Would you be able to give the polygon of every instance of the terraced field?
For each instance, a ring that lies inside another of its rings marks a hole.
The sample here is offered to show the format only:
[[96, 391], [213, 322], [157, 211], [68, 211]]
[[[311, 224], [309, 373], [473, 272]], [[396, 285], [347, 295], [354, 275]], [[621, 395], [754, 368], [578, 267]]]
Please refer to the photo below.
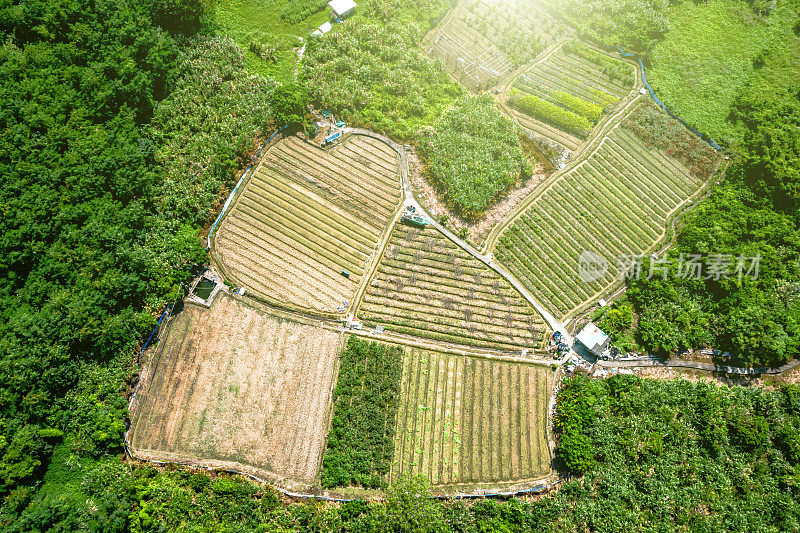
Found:
[[563, 28], [554, 19], [533, 7], [530, 3], [523, 0], [515, 0], [499, 3], [481, 0], [465, 0], [456, 8], [453, 18], [445, 17], [441, 25], [432, 31], [427, 48], [430, 55], [441, 60], [452, 74], [473, 90], [483, 90], [498, 84], [514, 69], [532, 59], [542, 50], [553, 42]]
[[[333, 312], [347, 306], [355, 294], [359, 281], [376, 255], [377, 244], [400, 202], [401, 188], [398, 155], [385, 144], [365, 136], [352, 136], [328, 152], [295, 137], [288, 138], [271, 147], [249, 180], [215, 235], [216, 254], [226, 276], [270, 302], [311, 310]], [[350, 276], [342, 275], [343, 268]]]
[[165, 338], [161, 340], [138, 389], [129, 440], [138, 457], [162, 461], [186, 461], [249, 471], [281, 480], [286, 479], [309, 486], [315, 481], [323, 453], [340, 336], [337, 332], [273, 317], [224, 293], [218, 293], [210, 309], [190, 303], [172, 320]]
[[576, 150], [597, 123], [601, 114], [613, 108], [619, 100], [631, 92], [635, 83], [635, 67], [630, 64], [590, 48], [576, 41], [570, 41], [539, 63], [533, 66], [516, 79], [507, 102], [515, 119], [528, 130], [557, 142], [570, 150]]
[[[494, 248], [496, 257], [557, 317], [565, 318], [578, 307], [597, 298], [619, 282], [632, 258], [649, 250], [665, 235], [667, 223], [680, 207], [702, 188], [704, 179], [694, 175], [681, 163], [660, 151], [649, 147], [629, 129], [620, 124], [603, 140], [598, 149], [585, 160], [547, 187], [512, 225], [504, 230]], [[593, 252], [608, 265], [607, 271], [596, 280], [588, 282], [580, 276], [581, 254], [585, 251]]]
[[366, 292], [358, 313], [359, 317], [368, 324], [385, 324], [388, 330], [430, 339], [472, 346], [510, 350], [539, 347], [543, 341], [546, 328], [540, 315], [501, 277], [461, 249], [433, 228], [421, 230], [398, 224], [392, 232], [386, 251]]
[[435, 485], [470, 484], [484, 482], [504, 483], [541, 478], [549, 473], [551, 457], [546, 434], [547, 407], [551, 386], [551, 373], [548, 369], [530, 364], [496, 361], [486, 359], [411, 349], [406, 351], [395, 440], [394, 458], [390, 475], [393, 480], [404, 474], [424, 474]]

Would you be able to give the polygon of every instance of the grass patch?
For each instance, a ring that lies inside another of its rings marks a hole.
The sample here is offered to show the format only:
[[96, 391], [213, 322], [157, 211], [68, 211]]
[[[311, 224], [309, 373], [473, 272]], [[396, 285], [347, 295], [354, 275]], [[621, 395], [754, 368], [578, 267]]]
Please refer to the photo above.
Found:
[[298, 37], [305, 38], [317, 27], [329, 19], [329, 14], [324, 7], [297, 21], [297, 17], [307, 12], [292, 12], [292, 16], [287, 16], [287, 2], [283, 0], [233, 0], [217, 4], [213, 24], [218, 31], [231, 37], [245, 50], [248, 70], [261, 75], [272, 77], [279, 81], [287, 82], [293, 80], [298, 58], [297, 50], [301, 44]]
[[731, 105], [753, 71], [753, 59], [775, 39], [782, 39], [789, 35], [797, 13], [796, 2], [780, 2], [771, 14], [763, 18], [755, 15], [751, 6], [741, 0], [712, 0], [698, 5], [688, 1], [672, 7], [669, 12], [670, 29], [665, 38], [654, 47], [651, 56], [653, 67], [647, 71], [648, 81], [662, 100], [684, 119], [719, 142], [733, 145], [740, 141], [743, 130], [728, 121]]

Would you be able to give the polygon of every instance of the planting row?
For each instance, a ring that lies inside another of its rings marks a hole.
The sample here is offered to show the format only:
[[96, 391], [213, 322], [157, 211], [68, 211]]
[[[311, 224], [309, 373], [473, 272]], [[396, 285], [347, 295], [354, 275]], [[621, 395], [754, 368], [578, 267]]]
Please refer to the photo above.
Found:
[[[521, 113], [581, 139], [585, 139], [604, 113], [609, 111], [633, 87], [635, 72], [633, 66], [591, 49], [578, 42], [569, 41], [543, 61], [535, 65], [516, 79], [507, 103]], [[565, 143], [560, 139], [545, 132], [537, 131], [574, 150], [574, 143]], [[614, 76], [606, 75], [610, 68], [615, 72]]]
[[408, 474], [424, 474], [434, 485], [445, 485], [487, 482], [508, 482], [535, 479], [550, 472], [550, 451], [546, 438], [547, 407], [549, 395], [549, 370], [534, 365], [496, 361], [408, 348], [404, 359], [391, 479]]
[[382, 143], [362, 136], [351, 136], [335, 149], [327, 152], [296, 138], [286, 139], [271, 147], [246, 184], [215, 236], [217, 256], [227, 276], [256, 294], [275, 303], [325, 312], [341, 311], [352, 299], [360, 279], [372, 259], [380, 236], [399, 203], [400, 185], [397, 155]]
[[521, 217], [503, 232], [495, 248], [496, 255], [527, 288], [556, 316], [566, 318], [572, 310], [597, 297], [618, 279], [630, 272], [635, 275], [638, 262], [635, 258], [654, 246], [664, 235], [668, 221], [679, 207], [703, 185], [704, 181], [679, 162], [658, 150], [649, 147], [629, 129], [616, 127], [588, 159], [550, 185]]
[[369, 324], [384, 324], [389, 330], [432, 339], [473, 346], [511, 350], [539, 347], [546, 329], [541, 317], [503, 278], [459, 248], [435, 229], [418, 230], [404, 225], [399, 225], [394, 228], [386, 251], [367, 290], [359, 309], [359, 316]]
[[525, 2], [517, 1], [488, 5], [478, 0], [462, 2], [452, 17], [445, 17], [442, 27], [434, 30], [429, 53], [443, 62], [451, 72], [473, 89], [482, 90], [497, 84], [512, 70], [530, 61], [546, 47], [556, 40], [563, 28], [549, 16]]

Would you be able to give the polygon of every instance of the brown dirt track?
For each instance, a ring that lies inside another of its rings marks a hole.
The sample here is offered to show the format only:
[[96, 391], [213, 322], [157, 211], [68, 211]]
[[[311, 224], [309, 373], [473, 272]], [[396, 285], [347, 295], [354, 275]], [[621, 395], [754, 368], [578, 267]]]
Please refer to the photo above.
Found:
[[132, 427], [128, 436], [132, 452], [143, 459], [197, 463], [216, 467], [235, 468], [268, 478], [288, 488], [299, 488], [314, 484], [324, 447], [340, 337], [338, 332], [273, 317], [220, 292], [210, 309], [190, 304], [174, 318], [143, 376], [132, 409]]

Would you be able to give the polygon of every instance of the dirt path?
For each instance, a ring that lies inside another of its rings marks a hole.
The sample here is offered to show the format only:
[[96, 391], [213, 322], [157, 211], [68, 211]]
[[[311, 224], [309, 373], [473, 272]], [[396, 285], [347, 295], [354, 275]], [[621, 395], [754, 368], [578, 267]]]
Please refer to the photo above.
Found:
[[690, 361], [676, 360], [670, 360], [665, 362], [653, 359], [646, 360], [616, 361], [607, 361], [599, 360], [595, 364], [602, 367], [611, 368], [684, 368], [702, 370], [717, 373], [736, 375], [778, 375], [793, 369], [800, 364], [800, 359], [796, 359], [778, 367], [734, 367], [723, 365]]

